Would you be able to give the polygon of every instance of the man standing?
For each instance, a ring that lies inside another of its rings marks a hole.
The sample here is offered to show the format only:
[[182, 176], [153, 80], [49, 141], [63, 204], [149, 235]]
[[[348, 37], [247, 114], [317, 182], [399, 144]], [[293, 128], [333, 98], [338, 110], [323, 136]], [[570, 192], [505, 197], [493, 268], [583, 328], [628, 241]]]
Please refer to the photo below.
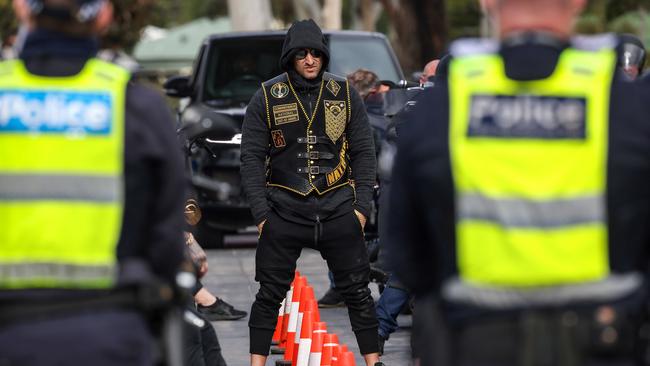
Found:
[[453, 44], [448, 79], [424, 91], [411, 120], [400, 133], [390, 199], [389, 244], [399, 248], [392, 251], [398, 277], [419, 295], [433, 294], [437, 300], [438, 327], [429, 330], [431, 355], [422, 354], [422, 365], [638, 365], [640, 320], [647, 306], [644, 294], [648, 257], [650, 206], [650, 126], [646, 121], [649, 112], [642, 87], [613, 77], [616, 65], [615, 36], [571, 39], [572, 24], [585, 5], [585, 0], [483, 0], [483, 5], [499, 30], [500, 41], [471, 40]]
[[112, 7], [108, 0], [14, 0], [17, 16], [29, 30], [18, 59], [0, 63], [0, 250], [0, 364], [23, 365], [153, 365], [152, 339], [144, 315], [137, 310], [132, 286], [149, 283], [152, 274], [171, 284], [184, 257], [182, 240], [184, 188], [183, 165], [173, 128], [173, 122], [163, 99], [156, 93], [130, 82], [130, 74], [122, 68], [95, 58], [98, 48], [96, 36], [111, 23]]
[[362, 100], [347, 84], [346, 79], [325, 72], [329, 58], [329, 50], [319, 27], [311, 20], [297, 22], [289, 29], [283, 47], [280, 64], [285, 73], [264, 83], [250, 102], [243, 124], [241, 170], [243, 183], [260, 235], [256, 258], [256, 279], [261, 285], [252, 308], [249, 325], [251, 364], [255, 366], [265, 365], [280, 304], [290, 285], [302, 247], [318, 249], [333, 273], [336, 286], [346, 301], [353, 330], [367, 365], [378, 364], [377, 322], [368, 286], [369, 266], [362, 230], [370, 209], [375, 178], [375, 153], [371, 133]]

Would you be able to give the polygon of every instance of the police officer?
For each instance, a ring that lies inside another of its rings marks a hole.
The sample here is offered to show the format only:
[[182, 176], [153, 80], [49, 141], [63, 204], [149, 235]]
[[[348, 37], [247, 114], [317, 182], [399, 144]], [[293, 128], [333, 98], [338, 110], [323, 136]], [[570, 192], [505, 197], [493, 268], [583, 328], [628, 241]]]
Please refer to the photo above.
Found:
[[348, 307], [351, 325], [368, 366], [378, 363], [377, 321], [374, 312], [374, 305], [368, 288], [369, 264], [362, 230], [370, 209], [375, 179], [375, 153], [371, 133], [362, 100], [349, 86], [345, 78], [325, 72], [329, 59], [329, 51], [321, 30], [312, 20], [295, 22], [288, 31], [283, 47], [280, 64], [285, 73], [264, 83], [249, 104], [243, 125], [241, 167], [242, 180], [260, 235], [256, 256], [256, 280], [261, 284], [249, 317], [251, 364], [257, 366], [265, 363], [276, 322], [279, 306], [288, 289], [302, 248], [307, 247], [319, 250], [333, 273], [337, 290], [342, 294]]
[[451, 46], [452, 57], [448, 77], [422, 93], [427, 102], [417, 104], [411, 121], [400, 133], [399, 146], [392, 177], [389, 231], [398, 276], [419, 295], [435, 294], [438, 327], [429, 330], [431, 355], [422, 355], [424, 365], [635, 365], [641, 312], [647, 302], [643, 294], [649, 239], [650, 126], [648, 120], [647, 92], [635, 84], [612, 78], [616, 66], [615, 37], [607, 35], [589, 39], [571, 39], [572, 23], [586, 3], [582, 0], [483, 0], [483, 5], [498, 27], [500, 42], [489, 40], [460, 41]]
[[110, 24], [112, 9], [108, 0], [14, 0], [14, 6], [18, 16], [30, 30], [18, 59], [0, 63], [0, 272], [0, 365], [152, 365], [152, 338], [144, 317], [135, 307], [132, 292], [123, 287], [140, 284], [153, 275], [171, 284], [183, 259], [182, 216], [184, 196], [183, 164], [173, 129], [173, 121], [163, 99], [157, 93], [130, 82], [130, 74], [120, 67], [94, 58], [98, 48], [95, 36]]

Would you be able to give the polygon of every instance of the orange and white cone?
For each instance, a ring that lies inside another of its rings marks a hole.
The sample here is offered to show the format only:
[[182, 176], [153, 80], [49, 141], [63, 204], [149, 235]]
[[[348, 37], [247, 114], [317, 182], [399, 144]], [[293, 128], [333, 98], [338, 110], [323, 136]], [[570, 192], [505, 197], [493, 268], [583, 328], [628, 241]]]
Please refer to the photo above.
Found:
[[[273, 335], [272, 338], [272, 343], [273, 345], [277, 345], [280, 343], [280, 339], [282, 331], [284, 314], [285, 311], [286, 297], [282, 302], [278, 312], [278, 317], [275, 330]], [[288, 291], [287, 295], [287, 297], [289, 293]]]
[[354, 355], [352, 352], [346, 351], [339, 355], [338, 360], [338, 366], [356, 366], [355, 362]]
[[309, 357], [309, 361], [308, 366], [320, 366], [321, 362], [324, 337], [326, 333], [326, 323], [322, 322], [314, 322], [313, 324], [312, 343]]
[[339, 342], [337, 334], [330, 334], [326, 333], [323, 338], [323, 347], [321, 359], [321, 366], [331, 366], [333, 353], [334, 353], [334, 348], [338, 346], [338, 342]]
[[300, 331], [300, 338], [296, 360], [296, 366], [308, 366], [310, 353], [313, 340], [313, 327], [312, 314], [309, 310], [302, 315], [302, 323]]
[[[294, 351], [293, 359], [295, 360], [297, 358], [298, 350], [298, 346], [300, 342], [302, 320], [304, 312], [307, 310], [308, 301], [314, 299], [314, 292], [312, 286], [307, 285], [302, 288], [300, 295], [300, 303], [298, 311], [298, 320], [297, 327], [295, 335], [293, 353]], [[308, 335], [311, 336], [311, 334]]]
[[296, 281], [301, 277], [297, 270], [296, 275], [293, 280], [285, 298], [285, 304], [282, 329], [280, 340], [280, 347], [284, 349], [286, 348], [287, 335], [289, 319], [290, 311], [292, 303], [293, 295], [293, 291], [295, 287]]
[[288, 363], [281, 361], [291, 361], [295, 360], [294, 355], [294, 342], [296, 335], [300, 303], [299, 305], [300, 296], [302, 289], [307, 286], [307, 281], [305, 277], [297, 277], [294, 281], [294, 287], [292, 293], [292, 299], [290, 307], [290, 311], [288, 321], [286, 339], [286, 346], [284, 354], [284, 359], [276, 361], [276, 365], [283, 365]]
[[331, 366], [339, 366], [339, 363], [340, 359], [344, 353], [348, 351], [347, 345], [342, 344], [344, 345], [339, 344], [339, 345], [333, 348], [332, 359]]
[[320, 322], [320, 314], [317, 301], [315, 298], [311, 298], [313, 299], [308, 300], [305, 306], [305, 311], [312, 311], [312, 315], [314, 322]]

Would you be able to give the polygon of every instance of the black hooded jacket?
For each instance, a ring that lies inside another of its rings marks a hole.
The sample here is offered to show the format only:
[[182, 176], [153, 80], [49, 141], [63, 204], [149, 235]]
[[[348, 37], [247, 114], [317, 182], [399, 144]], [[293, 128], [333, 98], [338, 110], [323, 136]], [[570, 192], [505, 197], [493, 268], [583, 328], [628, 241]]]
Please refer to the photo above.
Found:
[[[242, 184], [250, 204], [255, 223], [259, 224], [265, 219], [271, 208], [284, 218], [299, 223], [310, 224], [317, 220], [324, 220], [346, 214], [355, 209], [368, 217], [370, 213], [375, 181], [376, 160], [373, 139], [363, 101], [356, 91], [350, 87], [350, 94], [352, 114], [345, 132], [349, 142], [349, 153], [353, 179], [356, 187], [345, 186], [320, 196], [313, 193], [304, 197], [280, 188], [266, 187], [266, 160], [268, 156], [270, 143], [270, 134], [266, 121], [266, 108], [262, 89], [258, 90], [249, 103], [243, 125], [241, 152], [241, 168]], [[280, 64], [281, 68], [287, 72], [302, 104], [310, 115], [315, 107], [322, 77], [329, 60], [329, 50], [325, 39], [315, 22], [311, 20], [296, 22], [289, 30], [284, 42]], [[293, 68], [294, 53], [301, 48], [314, 48], [324, 53], [322, 70], [318, 77], [312, 80], [303, 79]]]

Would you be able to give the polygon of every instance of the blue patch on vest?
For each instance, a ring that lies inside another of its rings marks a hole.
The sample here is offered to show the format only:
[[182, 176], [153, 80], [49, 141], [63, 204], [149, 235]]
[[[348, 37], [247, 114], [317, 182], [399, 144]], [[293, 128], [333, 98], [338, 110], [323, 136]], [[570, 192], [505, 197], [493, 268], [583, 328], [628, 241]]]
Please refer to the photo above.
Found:
[[110, 133], [112, 126], [112, 99], [108, 93], [90, 93], [70, 91], [16, 91], [0, 90], [0, 133], [45, 133], [82, 135], [86, 134], [95, 135], [106, 135]]
[[584, 139], [586, 135], [586, 98], [575, 98], [523, 95], [516, 96], [492, 95], [473, 95], [471, 99], [469, 120], [468, 136], [473, 137], [531, 138], [540, 139]]

